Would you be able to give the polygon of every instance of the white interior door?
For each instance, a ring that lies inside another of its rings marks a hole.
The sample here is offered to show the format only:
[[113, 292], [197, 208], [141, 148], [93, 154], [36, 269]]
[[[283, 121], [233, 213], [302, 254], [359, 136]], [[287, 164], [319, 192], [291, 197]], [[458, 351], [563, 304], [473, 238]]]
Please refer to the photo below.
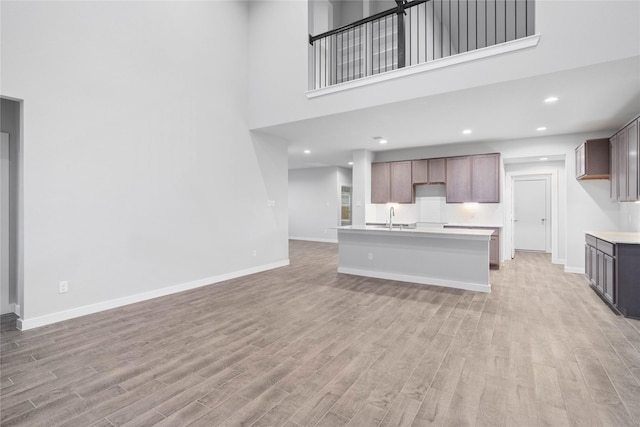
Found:
[[6, 133], [0, 133], [0, 197], [0, 299], [0, 305], [1, 315], [12, 312], [9, 300], [9, 187], [9, 135]]
[[547, 209], [546, 181], [543, 179], [533, 179], [529, 180], [514, 180], [514, 249], [525, 250], [546, 251], [546, 229], [548, 218], [546, 217]]

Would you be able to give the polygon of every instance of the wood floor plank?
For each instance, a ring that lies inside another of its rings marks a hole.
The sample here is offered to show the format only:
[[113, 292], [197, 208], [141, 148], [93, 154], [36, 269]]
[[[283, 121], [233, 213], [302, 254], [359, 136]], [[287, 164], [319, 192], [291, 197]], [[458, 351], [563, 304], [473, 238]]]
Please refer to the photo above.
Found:
[[491, 294], [338, 274], [336, 244], [291, 241], [289, 266], [22, 332], [15, 330], [15, 315], [0, 317], [0, 421], [1, 425], [32, 426], [192, 425], [317, 426], [371, 425], [394, 426], [464, 425], [521, 426], [533, 425], [612, 426], [640, 425], [640, 322], [614, 315], [593, 292], [582, 275], [563, 273], [563, 268], [552, 264], [548, 254], [516, 252], [516, 257], [490, 273]]

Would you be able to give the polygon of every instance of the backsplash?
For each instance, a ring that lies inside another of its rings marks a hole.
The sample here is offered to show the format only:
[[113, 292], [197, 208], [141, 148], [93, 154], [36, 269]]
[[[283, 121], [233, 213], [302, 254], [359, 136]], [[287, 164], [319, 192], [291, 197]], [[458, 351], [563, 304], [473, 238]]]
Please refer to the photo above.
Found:
[[461, 224], [503, 225], [503, 203], [469, 204], [447, 204], [444, 196], [417, 196], [415, 204], [374, 204], [368, 205], [366, 221], [386, 223], [389, 218], [389, 209], [393, 205], [395, 214], [393, 218], [393, 223], [406, 223], [423, 222]]

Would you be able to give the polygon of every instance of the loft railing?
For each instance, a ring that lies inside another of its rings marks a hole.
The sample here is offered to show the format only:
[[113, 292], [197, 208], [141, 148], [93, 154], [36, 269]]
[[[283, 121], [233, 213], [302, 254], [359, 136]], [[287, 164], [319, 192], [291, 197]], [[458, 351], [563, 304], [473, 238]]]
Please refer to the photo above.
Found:
[[534, 0], [395, 0], [398, 6], [344, 26], [309, 38], [312, 64], [311, 89], [318, 89], [404, 67], [427, 62], [529, 36], [534, 33]]

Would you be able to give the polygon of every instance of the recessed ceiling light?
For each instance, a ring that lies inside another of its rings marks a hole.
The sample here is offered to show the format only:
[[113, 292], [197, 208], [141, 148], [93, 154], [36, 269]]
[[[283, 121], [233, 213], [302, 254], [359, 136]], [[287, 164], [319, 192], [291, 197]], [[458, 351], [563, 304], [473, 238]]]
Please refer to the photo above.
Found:
[[312, 152], [308, 149], [306, 149], [305, 151], [304, 149], [304, 154], [309, 154]]
[[461, 132], [466, 135], [473, 133], [472, 132], [472, 130], [470, 129], [466, 129]]
[[542, 161], [547, 161], [548, 159], [548, 157], [540, 157], [539, 160]]
[[551, 97], [547, 97], [544, 101], [546, 103], [553, 103], [557, 101], [558, 101], [559, 98], [554, 96], [549, 96]]
[[351, 161], [347, 163], [349, 164], [347, 165], [353, 165], [353, 162]]
[[379, 139], [379, 143], [382, 144], [386, 144], [388, 141], [385, 139]]
[[547, 130], [547, 128], [543, 126], [541, 127], [536, 128], [537, 131], [543, 131]]

